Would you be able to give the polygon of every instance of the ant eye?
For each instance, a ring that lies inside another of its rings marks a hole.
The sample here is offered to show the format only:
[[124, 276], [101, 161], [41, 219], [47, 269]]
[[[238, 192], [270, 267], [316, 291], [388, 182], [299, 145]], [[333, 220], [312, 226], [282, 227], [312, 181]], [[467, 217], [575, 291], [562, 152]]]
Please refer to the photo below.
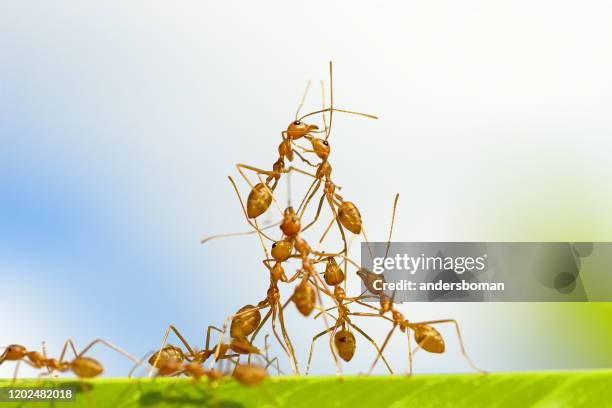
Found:
[[275, 248], [277, 245], [277, 243], [274, 243], [272, 246], [272, 248]]
[[294, 120], [294, 125], [299, 125], [302, 123], [298, 120], [296, 120], [295, 122]]
[[323, 141], [323, 143], [326, 147], [327, 146], [329, 145], [328, 141]]

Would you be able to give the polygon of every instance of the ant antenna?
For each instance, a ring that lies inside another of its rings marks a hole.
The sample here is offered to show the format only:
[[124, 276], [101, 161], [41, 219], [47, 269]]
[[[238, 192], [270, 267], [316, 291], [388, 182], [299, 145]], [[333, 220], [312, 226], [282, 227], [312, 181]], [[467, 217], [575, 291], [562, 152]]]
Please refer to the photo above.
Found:
[[[325, 88], [324, 81], [322, 80], [320, 81], [321, 91], [322, 105], [322, 109], [325, 109]], [[322, 116], [324, 127], [324, 131], [327, 136], [328, 133], [328, 128], [327, 123], [326, 116], [325, 112], [322, 112]]]
[[397, 205], [399, 197], [399, 193], [397, 193], [394, 200], [392, 215], [391, 224], [390, 226], [388, 239], [386, 248], [385, 257], [386, 258], [387, 258], [390, 247], [391, 238], [392, 236], [395, 218]]
[[328, 126], [326, 130], [327, 130], [325, 139], [326, 141], [329, 137], [331, 132], [332, 123], [333, 109], [333, 76], [332, 61], [329, 61], [329, 66], [330, 88], [330, 101], [329, 122], [329, 128]]
[[299, 113], [303, 106], [311, 84], [311, 83], [310, 79], [307, 83], [307, 84], [300, 103], [297, 109], [295, 116], [295, 119], [297, 122]]

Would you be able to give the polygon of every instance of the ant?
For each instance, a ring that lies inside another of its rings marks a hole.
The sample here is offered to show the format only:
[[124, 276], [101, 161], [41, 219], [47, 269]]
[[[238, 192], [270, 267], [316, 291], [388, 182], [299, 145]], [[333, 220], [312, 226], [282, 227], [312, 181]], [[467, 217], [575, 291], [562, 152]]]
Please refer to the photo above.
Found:
[[[103, 371], [103, 367], [101, 363], [95, 359], [90, 357], [84, 356], [91, 348], [97, 344], [102, 344], [119, 353], [134, 362], [139, 362], [137, 359], [115, 345], [103, 339], [97, 339], [88, 344], [80, 353], [76, 351], [73, 341], [68, 339], [65, 343], [59, 359], [47, 358], [45, 345], [43, 342], [43, 350], [42, 354], [36, 351], [28, 351], [26, 347], [18, 344], [13, 344], [6, 347], [4, 352], [0, 357], [0, 365], [5, 361], [17, 361], [17, 365], [15, 371], [13, 381], [16, 380], [20, 361], [23, 362], [37, 369], [46, 368], [50, 376], [54, 371], [63, 372], [71, 371], [79, 378], [93, 378], [99, 376]], [[65, 354], [69, 345], [76, 357], [70, 361], [64, 361]]]
[[[204, 351], [196, 351], [191, 347], [177, 328], [173, 325], [169, 325], [165, 333], [159, 350], [154, 353], [147, 361], [151, 366], [151, 370], [157, 368], [159, 374], [163, 376], [172, 374], [178, 365], [192, 363], [199, 365], [207, 361], [211, 356], [215, 355], [215, 361], [222, 359], [231, 359], [241, 354], [259, 353], [258, 349], [250, 344], [243, 336], [233, 338], [230, 344], [219, 343], [214, 349], [209, 348], [212, 329], [221, 332], [221, 330], [213, 326], [208, 326]], [[178, 347], [167, 343], [170, 332], [173, 332], [187, 350], [187, 353]], [[238, 354], [227, 354], [229, 350]], [[130, 371], [130, 376], [136, 367]]]
[[[330, 196], [336, 199], [337, 203], [330, 201], [334, 215], [339, 217], [342, 224], [350, 231], [356, 234], [361, 233], [361, 218], [359, 212], [354, 204], [350, 202], [344, 202], [341, 197], [334, 195], [336, 186], [331, 181], [331, 166], [328, 161], [330, 150], [328, 139], [331, 131], [333, 112], [342, 112], [377, 119], [377, 117], [373, 115], [336, 108], [333, 105], [333, 86], [332, 61], [329, 62], [330, 81], [330, 107], [311, 112], [297, 118], [297, 115], [303, 104], [305, 94], [296, 114], [296, 120], [289, 124], [286, 131], [282, 132], [283, 140], [279, 148], [280, 159], [273, 167], [272, 172], [243, 164], [237, 164], [238, 169], [252, 189], [247, 200], [247, 218], [255, 218], [264, 213], [272, 203], [273, 197], [272, 193], [281, 174], [296, 171], [315, 178], [308, 192], [313, 191], [307, 202], [315, 195], [323, 180], [326, 180], [325, 196]], [[287, 157], [291, 161], [293, 152], [299, 154], [296, 150], [291, 148], [291, 144], [303, 137], [310, 141], [312, 149], [306, 149], [297, 145], [302, 151], [315, 153], [322, 161], [316, 165], [310, 162], [300, 155], [304, 162], [317, 169], [314, 175], [294, 167], [285, 168], [283, 158]], [[325, 123], [325, 139], [315, 137], [311, 134], [318, 131], [318, 126], [304, 123], [303, 119], [316, 114], [322, 114], [325, 122], [325, 112], [329, 112], [329, 126]], [[243, 169], [252, 171], [258, 175], [267, 175], [266, 183], [262, 181], [254, 187], [244, 173]], [[334, 205], [338, 205], [338, 215], [334, 210]], [[275, 179], [275, 183], [269, 187], [269, 183]]]
[[[394, 296], [390, 299], [383, 293], [380, 294], [380, 305], [378, 314], [363, 313], [364, 316], [380, 316], [391, 322], [392, 326], [387, 335], [384, 341], [380, 351], [370, 368], [369, 373], [371, 373], [394, 332], [398, 327], [401, 332], [406, 333], [408, 344], [409, 368], [408, 374], [412, 376], [412, 356], [413, 352], [410, 345], [410, 331], [412, 329], [414, 338], [419, 348], [431, 353], [440, 354], [445, 353], [445, 343], [443, 337], [433, 325], [449, 323], [454, 324], [457, 334], [461, 352], [471, 367], [476, 371], [485, 374], [486, 372], [476, 366], [466, 352], [463, 340], [458, 323], [455, 319], [450, 319], [434, 320], [418, 322], [409, 322], [394, 306]], [[387, 312], [391, 312], [391, 318], [384, 316]]]
[[325, 310], [321, 311], [315, 318], [322, 314], [328, 314], [335, 319], [335, 323], [330, 327], [314, 336], [311, 343], [306, 373], [308, 373], [314, 349], [314, 345], [317, 339], [330, 332], [330, 348], [335, 361], [337, 358], [331, 343], [333, 338], [334, 345], [340, 357], [348, 363], [352, 358], [356, 350], [356, 340], [354, 335], [348, 328], [352, 328], [360, 334], [375, 347], [377, 353], [381, 356], [389, 371], [392, 375], [393, 371], [382, 354], [383, 349], [380, 349], [372, 338], [354, 323], [351, 321], [350, 316], [360, 316], [364, 314], [357, 312], [351, 312], [348, 308], [347, 304], [355, 301], [355, 298], [347, 298], [344, 290], [340, 285], [343, 279], [340, 279], [342, 272], [340, 268], [332, 257], [328, 258], [325, 274], [326, 280], [335, 282], [333, 294], [325, 288], [321, 288], [322, 291], [332, 297], [336, 303], [335, 309], [337, 309], [338, 317], [334, 317]]

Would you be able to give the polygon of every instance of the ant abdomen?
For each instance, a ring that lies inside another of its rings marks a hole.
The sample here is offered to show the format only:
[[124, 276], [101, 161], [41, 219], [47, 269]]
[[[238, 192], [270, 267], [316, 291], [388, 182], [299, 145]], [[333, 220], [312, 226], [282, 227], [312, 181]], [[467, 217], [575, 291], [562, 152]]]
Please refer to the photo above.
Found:
[[254, 186], [249, 195], [247, 201], [247, 214], [249, 218], [255, 218], [259, 216], [265, 212], [269, 207], [272, 202], [272, 195], [268, 187], [262, 183], [259, 183]]
[[339, 355], [343, 360], [347, 362], [351, 360], [355, 352], [356, 348], [356, 340], [354, 334], [347, 330], [340, 330], [335, 334], [334, 339], [334, 343]]
[[[159, 369], [161, 362], [176, 361], [182, 363], [185, 358], [183, 351], [179, 348], [175, 346], [171, 345], [167, 345], [160, 351], [156, 352], [149, 358], [148, 363], [153, 366]], [[157, 364], [154, 363], [157, 361]]]
[[352, 202], [344, 201], [338, 208], [338, 217], [342, 225], [351, 232], [357, 235], [361, 233], [362, 225], [362, 221], [360, 213], [356, 206]]
[[413, 327], [415, 340], [420, 347], [426, 351], [439, 354], [445, 352], [445, 344], [443, 339], [441, 335], [434, 327], [427, 325], [417, 325], [419, 326]]
[[103, 372], [103, 368], [101, 364], [96, 360], [92, 358], [88, 357], [77, 357], [71, 364], [71, 368], [74, 373], [80, 378], [93, 378], [98, 376]]
[[315, 304], [315, 291], [312, 285], [305, 281], [303, 281], [298, 285], [296, 286], [294, 292], [293, 297], [293, 301], [297, 308], [300, 313], [304, 316], [309, 316], [312, 312], [314, 308]]
[[246, 364], [237, 364], [234, 369], [232, 376], [240, 383], [244, 385], [252, 386], [260, 384], [267, 376], [267, 372], [265, 368], [257, 365]]
[[232, 320], [230, 328], [230, 336], [233, 338], [242, 338], [247, 336], [254, 332], [258, 326], [261, 320], [261, 315], [258, 309], [251, 305], [246, 305], [237, 311], [238, 316], [234, 317]]
[[344, 281], [344, 274], [342, 270], [338, 265], [334, 258], [328, 258], [324, 275], [324, 279], [327, 284], [331, 286], [338, 285]]

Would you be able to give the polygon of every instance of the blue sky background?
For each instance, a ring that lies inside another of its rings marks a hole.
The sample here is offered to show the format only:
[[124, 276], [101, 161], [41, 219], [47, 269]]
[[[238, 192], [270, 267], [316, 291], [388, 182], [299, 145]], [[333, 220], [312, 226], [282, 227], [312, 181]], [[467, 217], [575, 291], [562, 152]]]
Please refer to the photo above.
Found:
[[[200, 238], [213, 233], [244, 230], [246, 224], [225, 176], [235, 173], [234, 162], [268, 167], [275, 158], [280, 132], [291, 120], [307, 79], [327, 79], [327, 60], [334, 59], [336, 105], [381, 115], [379, 122], [337, 115], [332, 143], [333, 172], [345, 195], [358, 203], [371, 239], [385, 239], [393, 194], [401, 193], [396, 240], [574, 240], [612, 240], [610, 142], [612, 134], [612, 56], [609, 52], [612, 8], [609, 2], [500, 1], [371, 3], [282, 2], [261, 4], [185, 2], [18, 2], [0, 4], [0, 301], [0, 345], [17, 342], [35, 348], [45, 339], [55, 354], [68, 336], [82, 345], [98, 336], [108, 339], [139, 356], [155, 348], [168, 324], [173, 322], [201, 347], [206, 325], [221, 324], [226, 315], [263, 297], [269, 281], [260, 263], [261, 252], [253, 236], [199, 245]], [[567, 325], [595, 331], [600, 339], [610, 339], [599, 323], [584, 320], [592, 313], [581, 306], [405, 304], [402, 310], [414, 320], [453, 317], [461, 320], [467, 344], [479, 364], [493, 371], [605, 366], [605, 342], [586, 351], [567, 335]], [[418, 356], [418, 371], [467, 371], [448, 329], [449, 353], [442, 357]], [[306, 357], [311, 335], [323, 329], [321, 322], [305, 321], [293, 310], [288, 318], [302, 362]], [[125, 375], [130, 364], [100, 349], [108, 375]], [[348, 372], [364, 371], [375, 354], [362, 342]], [[329, 352], [322, 342], [315, 353], [315, 373], [333, 372]], [[406, 359], [403, 340], [390, 346], [389, 355], [400, 371]], [[387, 325], [365, 321], [363, 325], [382, 341]], [[312, 110], [320, 104], [316, 85], [306, 104]], [[530, 345], [544, 341], [550, 345], [535, 352]], [[0, 366], [1, 376], [12, 375], [12, 366]], [[306, 182], [296, 178], [295, 195]]]

